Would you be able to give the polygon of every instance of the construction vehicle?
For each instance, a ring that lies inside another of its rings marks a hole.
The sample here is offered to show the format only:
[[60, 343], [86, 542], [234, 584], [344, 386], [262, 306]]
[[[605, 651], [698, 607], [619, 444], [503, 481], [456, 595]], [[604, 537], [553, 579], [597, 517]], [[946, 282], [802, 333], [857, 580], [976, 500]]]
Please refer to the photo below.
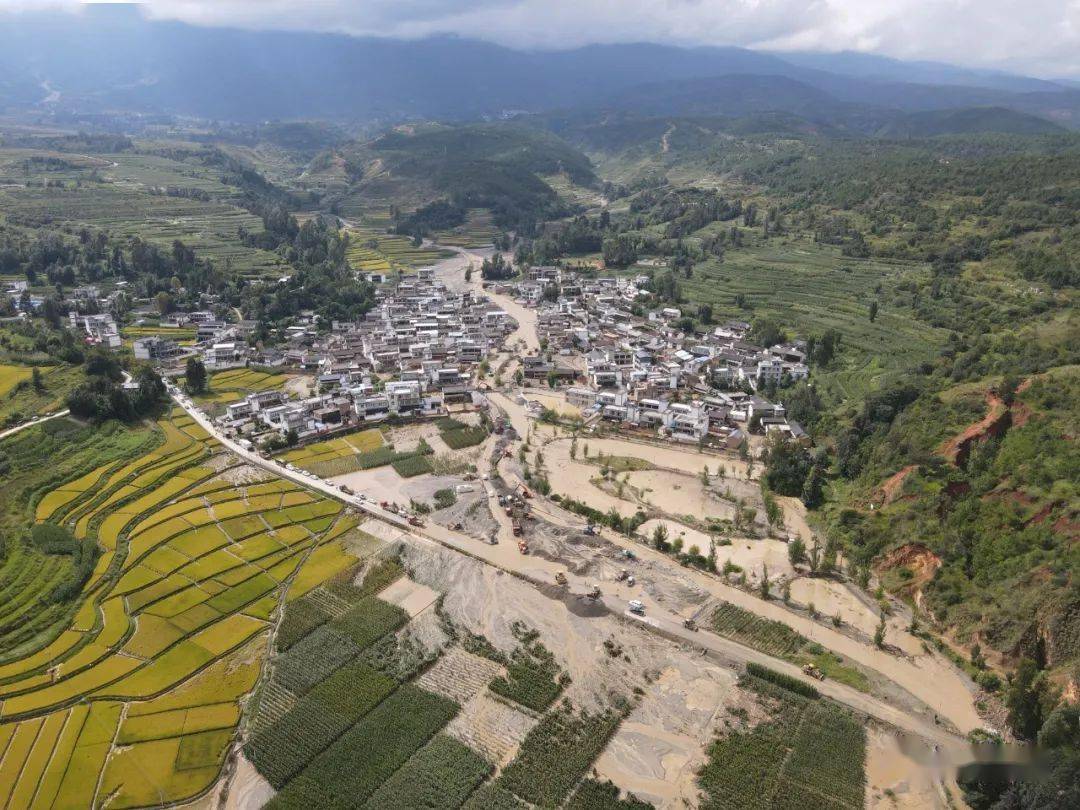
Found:
[[617, 581], [621, 582], [625, 580], [629, 577], [629, 573], [626, 569], [622, 569], [617, 577]]
[[556, 572], [555, 579], [556, 583], [562, 586], [566, 586], [568, 582], [566, 575], [562, 572]]
[[426, 524], [419, 518], [415, 516], [409, 516], [408, 521], [409, 525], [417, 527], [422, 527]]
[[808, 663], [803, 665], [802, 669], [803, 673], [809, 676], [821, 681], [825, 680], [825, 675], [818, 667], [813, 664]]
[[688, 630], [693, 631], [697, 631], [698, 627], [695, 620], [692, 618], [688, 618], [683, 621], [683, 627]]
[[522, 536], [522, 526], [519, 520], [516, 519], [512, 521], [512, 530], [514, 536]]
[[456, 531], [462, 531], [464, 527], [462, 522], [458, 522], [451, 524], [451, 530]]
[[386, 511], [389, 507], [389, 502], [384, 500], [379, 502], [380, 507]]
[[645, 605], [639, 600], [632, 600], [628, 603], [628, 607], [631, 613], [638, 615], [644, 615], [645, 611]]
[[518, 549], [521, 554], [528, 554], [528, 548], [526, 542], [522, 540], [518, 542]]
[[594, 600], [599, 599], [601, 595], [601, 591], [598, 585], [594, 584], [590, 591], [586, 594], [587, 598]]
[[590, 523], [585, 527], [583, 531], [585, 535], [593, 536], [597, 534], [596, 528]]
[[632, 575], [628, 575], [627, 580], [626, 580], [628, 585], [632, 587], [636, 584], [636, 580], [634, 576]]

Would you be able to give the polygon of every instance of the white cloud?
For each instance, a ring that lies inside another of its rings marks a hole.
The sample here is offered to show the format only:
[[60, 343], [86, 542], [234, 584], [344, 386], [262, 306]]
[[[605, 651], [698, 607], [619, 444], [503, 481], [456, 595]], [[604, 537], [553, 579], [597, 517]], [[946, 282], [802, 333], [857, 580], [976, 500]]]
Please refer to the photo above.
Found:
[[[147, 0], [142, 4], [149, 17], [209, 25], [337, 31], [365, 35], [413, 37], [447, 33], [480, 38], [517, 47], [560, 48], [592, 43], [647, 41], [689, 45], [733, 45], [780, 49], [857, 50], [910, 59], [928, 59], [972, 66], [1008, 69], [1043, 75], [1080, 75], [1080, 0], [872, 0]], [[0, 0], [0, 7], [73, 7], [72, 0]]]

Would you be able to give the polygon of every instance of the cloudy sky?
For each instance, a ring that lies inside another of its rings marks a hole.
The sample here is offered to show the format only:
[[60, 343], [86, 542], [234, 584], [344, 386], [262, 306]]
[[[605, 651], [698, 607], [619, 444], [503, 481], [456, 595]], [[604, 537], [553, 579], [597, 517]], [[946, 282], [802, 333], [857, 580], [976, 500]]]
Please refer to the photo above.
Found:
[[[1080, 77], [1080, 0], [698, 0], [148, 0], [141, 5], [150, 16], [207, 25], [318, 30], [401, 37], [448, 33], [477, 37], [516, 47], [563, 48], [594, 42], [650, 41], [686, 45], [731, 45], [782, 50], [858, 50], [908, 59], [926, 59], [978, 67], [998, 68], [1048, 77]], [[71, 0], [0, 0], [0, 8], [77, 7]]]

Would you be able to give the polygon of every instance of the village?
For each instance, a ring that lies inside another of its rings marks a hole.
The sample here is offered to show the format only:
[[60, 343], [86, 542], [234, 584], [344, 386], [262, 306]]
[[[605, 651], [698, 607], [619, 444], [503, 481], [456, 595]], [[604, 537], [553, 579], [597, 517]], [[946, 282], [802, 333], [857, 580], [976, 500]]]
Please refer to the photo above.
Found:
[[[215, 415], [223, 426], [257, 443], [294, 432], [293, 444], [392, 418], [438, 416], [456, 407], [483, 405], [485, 391], [544, 389], [571, 408], [586, 427], [600, 422], [647, 436], [738, 451], [754, 434], [810, 442], [802, 426], [787, 417], [783, 404], [764, 398], [765, 389], [809, 376], [803, 341], [760, 347], [747, 341], [750, 324], [733, 320], [691, 340], [674, 326], [682, 313], [674, 307], [657, 308], [640, 318], [631, 314], [630, 305], [645, 294], [646, 279], [586, 278], [556, 267], [529, 267], [522, 282], [484, 284], [489, 289], [451, 292], [428, 267], [379, 290], [378, 303], [360, 323], [334, 322], [322, 330], [311, 314], [286, 330], [282, 346], [255, 349], [247, 345], [252, 323], [224, 323], [207, 311], [170, 315], [161, 326], [195, 328], [196, 346], [186, 348], [165, 337], [149, 336], [133, 341], [135, 358], [157, 362], [179, 374], [187, 357], [198, 356], [210, 373], [247, 366], [310, 375], [305, 397], [278, 390], [254, 392]], [[512, 298], [535, 313], [538, 348], [506, 367], [492, 368], [492, 361], [519, 324], [487, 294]], [[108, 315], [72, 316], [72, 325], [108, 342], [118, 332]], [[529, 401], [535, 417], [543, 407], [541, 398]]]

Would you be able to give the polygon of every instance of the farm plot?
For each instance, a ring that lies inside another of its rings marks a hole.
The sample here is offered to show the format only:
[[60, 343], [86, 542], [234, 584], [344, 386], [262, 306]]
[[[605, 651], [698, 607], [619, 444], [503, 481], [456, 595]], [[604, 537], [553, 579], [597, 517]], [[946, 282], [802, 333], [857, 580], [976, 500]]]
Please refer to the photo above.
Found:
[[244, 245], [236, 235], [240, 227], [253, 234], [263, 231], [262, 220], [249, 212], [222, 200], [212, 201], [152, 194], [141, 188], [107, 183], [63, 188], [32, 188], [10, 187], [0, 190], [0, 213], [32, 226], [43, 224], [82, 226], [105, 230], [120, 238], [138, 236], [168, 250], [176, 239], [194, 249], [199, 257], [212, 260], [222, 268], [228, 263], [234, 272], [251, 277], [279, 274], [285, 264], [275, 253]]
[[[614, 709], [593, 713], [575, 711], [571, 706], [561, 705], [544, 716], [525, 738], [516, 757], [489, 787], [499, 793], [510, 794], [525, 802], [545, 807], [559, 807], [569, 796], [578, 782], [604, 747], [621, 722], [622, 714]], [[476, 794], [467, 806], [479, 808], [493, 805], [480, 802], [480, 794]]]
[[785, 624], [761, 617], [730, 603], [722, 602], [713, 613], [711, 620], [712, 629], [721, 635], [773, 656], [799, 664], [813, 663], [829, 677], [865, 692], [870, 688], [869, 679], [863, 671], [836, 654], [811, 641]]
[[304, 469], [326, 477], [360, 469], [356, 456], [377, 451], [384, 445], [381, 431], [374, 428], [360, 432], [316, 443], [286, 453], [282, 459]]
[[488, 436], [488, 430], [483, 426], [471, 426], [449, 417], [444, 417], [437, 422], [441, 437], [450, 449], [455, 450], [464, 449], [482, 443]]
[[[100, 486], [100, 480], [131, 457], [139, 456], [159, 440], [150, 431], [112, 426], [96, 429], [63, 419], [46, 422], [13, 435], [2, 442], [2, 451], [11, 463], [0, 487], [0, 533], [11, 539], [27, 533], [38, 512], [63, 513]], [[71, 599], [53, 599], [58, 588], [70, 588], [77, 573], [71, 554], [47, 554], [32, 543], [8, 542], [5, 557], [0, 561], [0, 682], [20, 669], [14, 662], [57, 644], [66, 647], [71, 637], [63, 634], [77, 607]], [[56, 458], [64, 458], [64, 465], [54, 464]]]
[[769, 714], [768, 720], [752, 728], [732, 731], [714, 741], [708, 751], [708, 760], [697, 776], [704, 795], [703, 808], [760, 808], [764, 810], [786, 808], [862, 808], [864, 801], [865, 728], [846, 711], [821, 699], [809, 698], [753, 676], [747, 676], [741, 685], [756, 693]]
[[[260, 673], [269, 618], [280, 602], [303, 596], [291, 586], [302, 579], [312, 588], [356, 560], [345, 555], [337, 538], [355, 524], [339, 516], [340, 505], [313, 497], [283, 509], [282, 500], [298, 493], [276, 482], [235, 483], [222, 480], [206, 459], [222, 450], [187, 434], [183, 418], [160, 423], [158, 447], [131, 460], [76, 471], [71, 481], [57, 481], [42, 493], [43, 514], [107, 548], [65, 633], [0, 666], [0, 737], [17, 741], [0, 759], [0, 806], [67, 807], [98, 805], [121, 808], [181, 802], [202, 794], [216, 781], [239, 722], [241, 701], [254, 689]], [[342, 637], [358, 648], [371, 633], [384, 632], [402, 621], [391, 609], [360, 603], [340, 618]], [[232, 497], [212, 505], [208, 497], [227, 488]]]
[[412, 245], [411, 240], [407, 237], [388, 233], [370, 225], [354, 226], [348, 229], [349, 243], [346, 253], [346, 257], [352, 267], [361, 272], [388, 273], [395, 270], [403, 272], [419, 267], [428, 266], [452, 254], [446, 250]]
[[493, 217], [490, 211], [486, 209], [469, 209], [466, 222], [462, 225], [446, 231], [439, 232], [436, 236], [437, 242], [442, 245], [476, 249], [490, 247], [498, 234], [498, 230], [493, 223]]

